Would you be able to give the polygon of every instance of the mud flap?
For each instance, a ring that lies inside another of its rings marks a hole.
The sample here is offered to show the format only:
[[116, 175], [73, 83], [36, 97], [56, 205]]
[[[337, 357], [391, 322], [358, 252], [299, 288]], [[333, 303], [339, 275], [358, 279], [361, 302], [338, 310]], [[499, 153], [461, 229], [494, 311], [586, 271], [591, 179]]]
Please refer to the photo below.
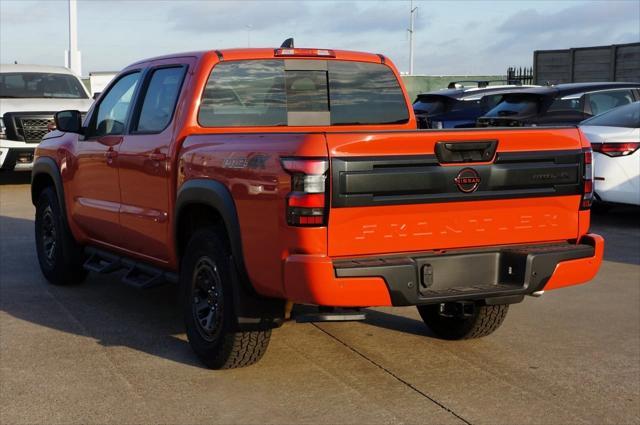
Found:
[[251, 284], [246, 274], [239, 270], [232, 256], [228, 256], [228, 265], [231, 271], [235, 269], [236, 273], [231, 273], [233, 281], [232, 283], [233, 291], [234, 307], [238, 321], [237, 325], [239, 331], [256, 331], [276, 328], [281, 326], [284, 321], [285, 308], [286, 300], [282, 299], [264, 297], [256, 293]]

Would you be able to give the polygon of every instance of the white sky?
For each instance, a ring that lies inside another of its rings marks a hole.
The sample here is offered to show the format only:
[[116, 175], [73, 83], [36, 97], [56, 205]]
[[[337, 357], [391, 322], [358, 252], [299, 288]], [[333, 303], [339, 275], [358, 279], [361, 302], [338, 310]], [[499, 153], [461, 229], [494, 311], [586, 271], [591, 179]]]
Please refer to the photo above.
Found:
[[[403, 72], [408, 69], [408, 43], [409, 1], [250, 1], [78, 0], [79, 44], [83, 60], [83, 75], [93, 71], [118, 70], [130, 63], [146, 57], [174, 52], [247, 46], [249, 33], [251, 47], [276, 47], [287, 37], [294, 36], [298, 47], [319, 47], [371, 51], [389, 56]], [[640, 41], [640, 0], [604, 1], [503, 1], [416, 1], [415, 74], [448, 75], [503, 74], [508, 66], [530, 66], [534, 50], [626, 43]], [[64, 65], [64, 51], [68, 46], [67, 0], [0, 0], [0, 62]]]

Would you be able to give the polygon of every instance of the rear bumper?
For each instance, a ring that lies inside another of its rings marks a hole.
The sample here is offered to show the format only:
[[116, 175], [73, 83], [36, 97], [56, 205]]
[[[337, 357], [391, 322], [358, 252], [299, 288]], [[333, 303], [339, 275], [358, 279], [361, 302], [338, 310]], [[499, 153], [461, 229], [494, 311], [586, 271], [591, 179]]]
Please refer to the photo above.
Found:
[[438, 253], [433, 252], [413, 253], [409, 255], [356, 258], [333, 260], [325, 256], [295, 255], [285, 260], [285, 290], [287, 298], [295, 302], [322, 305], [364, 307], [368, 306], [417, 305], [461, 300], [490, 299], [508, 301], [537, 291], [554, 289], [587, 282], [595, 276], [601, 264], [605, 241], [598, 235], [588, 234], [581, 239], [579, 244], [547, 244], [497, 247], [475, 250], [454, 250]]

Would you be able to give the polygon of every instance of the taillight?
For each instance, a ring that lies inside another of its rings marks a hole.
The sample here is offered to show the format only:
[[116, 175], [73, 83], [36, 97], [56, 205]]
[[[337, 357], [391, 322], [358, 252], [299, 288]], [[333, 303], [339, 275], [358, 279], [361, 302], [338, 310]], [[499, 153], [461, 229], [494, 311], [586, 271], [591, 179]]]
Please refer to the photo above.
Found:
[[596, 143], [592, 144], [592, 148], [594, 152], [598, 152], [611, 157], [617, 157], [630, 155], [640, 148], [640, 143], [636, 142], [630, 142], [626, 143]]
[[284, 170], [291, 175], [291, 191], [287, 197], [287, 224], [294, 226], [321, 226], [326, 225], [327, 213], [327, 179], [328, 163], [327, 159], [287, 158], [283, 158], [281, 162]]
[[584, 165], [583, 172], [583, 195], [581, 203], [581, 209], [588, 209], [591, 207], [593, 200], [594, 187], [593, 182], [594, 177], [593, 173], [592, 148], [583, 148], [583, 161]]
[[287, 56], [310, 57], [335, 57], [335, 54], [333, 50], [323, 49], [297, 48], [280, 48], [276, 49], [274, 55], [277, 57]]

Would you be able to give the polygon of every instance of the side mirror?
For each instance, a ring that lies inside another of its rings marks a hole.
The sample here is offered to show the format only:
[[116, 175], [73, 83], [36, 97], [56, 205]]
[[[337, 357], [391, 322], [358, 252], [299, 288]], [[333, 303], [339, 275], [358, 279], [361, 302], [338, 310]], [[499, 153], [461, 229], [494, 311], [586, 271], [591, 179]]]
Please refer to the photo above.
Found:
[[94, 101], [98, 99], [100, 97], [101, 93], [102, 92], [98, 92], [94, 93], [92, 97]]
[[76, 110], [66, 110], [58, 112], [54, 115], [54, 119], [57, 130], [64, 132], [68, 132], [73, 133], [82, 134], [82, 119], [81, 112]]

